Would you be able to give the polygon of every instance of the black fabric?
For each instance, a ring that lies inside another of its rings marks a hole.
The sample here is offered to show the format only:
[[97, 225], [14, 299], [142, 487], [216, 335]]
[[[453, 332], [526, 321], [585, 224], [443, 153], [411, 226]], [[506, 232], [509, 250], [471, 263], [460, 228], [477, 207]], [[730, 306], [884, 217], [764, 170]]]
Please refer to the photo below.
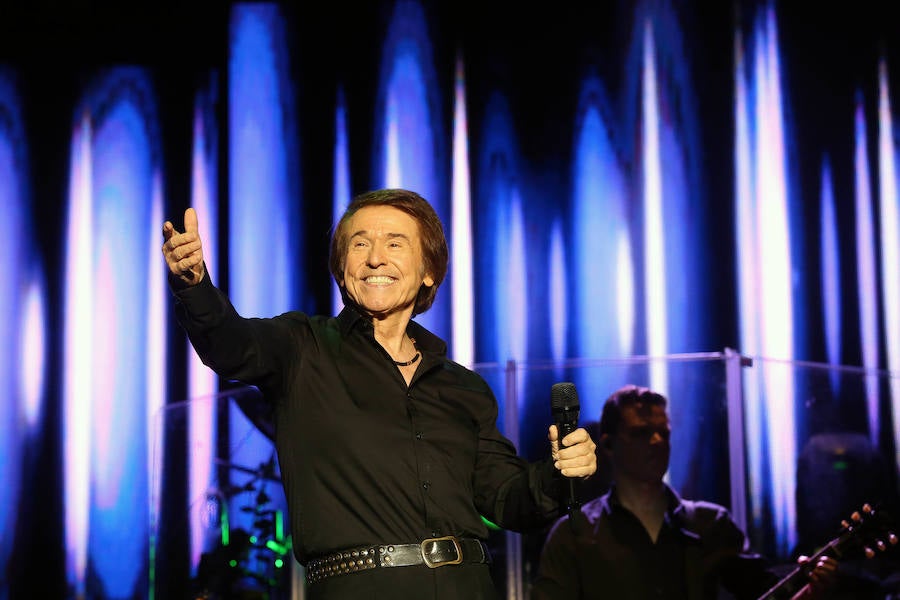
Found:
[[[291, 312], [265, 319], [239, 317], [226, 297], [206, 278], [196, 286], [175, 291], [177, 317], [203, 362], [225, 378], [258, 386], [275, 410], [276, 446], [287, 499], [295, 556], [304, 565], [310, 556], [322, 556], [343, 548], [381, 544], [386, 540], [404, 544], [447, 535], [485, 539], [488, 533], [482, 515], [503, 528], [517, 531], [544, 525], [558, 515], [554, 493], [552, 461], [528, 464], [518, 456], [512, 444], [496, 428], [498, 406], [484, 378], [446, 358], [446, 343], [412, 321], [407, 329], [422, 355], [409, 387], [387, 352], [375, 341], [372, 324], [348, 307], [336, 319]], [[428, 577], [454, 578], [444, 573]]]
[[532, 586], [532, 600], [579, 600], [620, 599], [715, 600], [721, 586], [738, 598], [755, 598], [777, 582], [777, 576], [767, 570], [766, 562], [758, 555], [749, 551], [746, 538], [724, 507], [707, 502], [684, 500], [668, 487], [669, 505], [663, 526], [655, 544], [637, 518], [617, 501], [614, 487], [609, 493], [584, 505], [572, 521], [564, 516], [554, 524], [544, 545], [536, 579]]
[[415, 566], [387, 569], [377, 569], [361, 572], [351, 576], [331, 578], [308, 587], [306, 593], [309, 600], [356, 599], [375, 600], [501, 600], [492, 579], [488, 564], [461, 564], [433, 569], [423, 566]]

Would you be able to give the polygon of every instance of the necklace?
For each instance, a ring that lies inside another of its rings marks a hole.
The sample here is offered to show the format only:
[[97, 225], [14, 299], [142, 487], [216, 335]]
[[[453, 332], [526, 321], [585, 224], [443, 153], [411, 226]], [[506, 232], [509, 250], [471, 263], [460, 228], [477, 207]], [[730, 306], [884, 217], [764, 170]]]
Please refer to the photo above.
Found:
[[417, 362], [421, 356], [419, 352], [417, 352], [411, 360], [404, 362], [393, 360], [394, 364], [401, 367], [409, 366]]

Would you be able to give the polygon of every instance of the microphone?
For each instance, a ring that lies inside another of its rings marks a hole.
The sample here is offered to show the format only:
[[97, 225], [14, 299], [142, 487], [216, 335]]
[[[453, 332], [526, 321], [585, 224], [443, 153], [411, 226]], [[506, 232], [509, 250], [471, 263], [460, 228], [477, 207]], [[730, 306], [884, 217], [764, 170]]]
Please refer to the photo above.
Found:
[[[574, 384], [570, 382], [561, 382], [553, 385], [551, 389], [551, 411], [558, 430], [558, 448], [563, 449], [562, 439], [577, 428], [580, 408], [576, 389]], [[566, 477], [560, 477], [558, 488], [558, 495], [560, 511], [571, 515], [577, 509], [579, 505], [575, 491], [575, 479]]]

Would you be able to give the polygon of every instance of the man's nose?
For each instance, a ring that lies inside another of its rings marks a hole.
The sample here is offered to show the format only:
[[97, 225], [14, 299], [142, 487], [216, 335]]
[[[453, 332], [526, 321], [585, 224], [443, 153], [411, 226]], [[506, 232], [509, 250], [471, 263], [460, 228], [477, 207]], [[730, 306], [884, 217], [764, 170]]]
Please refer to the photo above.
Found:
[[382, 249], [379, 245], [373, 244], [370, 248], [367, 258], [367, 262], [369, 266], [375, 267], [384, 264], [384, 257]]

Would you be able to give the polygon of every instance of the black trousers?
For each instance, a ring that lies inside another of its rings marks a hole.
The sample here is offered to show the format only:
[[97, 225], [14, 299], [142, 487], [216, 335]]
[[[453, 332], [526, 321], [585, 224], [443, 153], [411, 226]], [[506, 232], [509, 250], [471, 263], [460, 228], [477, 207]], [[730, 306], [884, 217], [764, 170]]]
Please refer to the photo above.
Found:
[[444, 565], [433, 570], [423, 565], [416, 566], [384, 568], [347, 574], [318, 582], [307, 587], [307, 597], [312, 600], [500, 600], [491, 577], [489, 565], [483, 564]]

